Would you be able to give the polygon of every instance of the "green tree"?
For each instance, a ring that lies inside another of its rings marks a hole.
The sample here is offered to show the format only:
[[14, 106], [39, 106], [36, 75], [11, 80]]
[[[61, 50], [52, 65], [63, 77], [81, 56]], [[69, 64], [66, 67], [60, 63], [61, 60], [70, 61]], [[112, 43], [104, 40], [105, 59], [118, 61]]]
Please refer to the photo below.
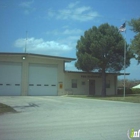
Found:
[[[106, 23], [107, 24], [102, 24], [101, 26], [97, 27], [93, 26], [92, 28], [87, 31], [85, 31], [84, 36], [81, 36], [80, 40], [77, 41], [77, 45], [76, 47], [77, 51], [76, 53], [77, 57], [77, 61], [75, 64], [76, 67], [81, 70], [89, 72], [91, 71], [98, 70], [100, 73], [101, 71], [102, 79], [102, 91], [101, 95], [104, 96], [106, 96], [106, 72], [118, 72], [123, 68], [124, 60], [124, 41], [125, 41], [122, 35], [118, 32], [118, 28], [110, 25]], [[127, 46], [127, 53], [126, 66], [127, 68], [130, 64], [130, 59], [132, 56], [132, 55], [128, 49], [128, 44]]]
[[136, 61], [137, 59], [138, 61], [138, 65], [140, 62], [140, 18], [136, 19], [132, 19], [129, 23], [129, 24], [132, 28], [132, 30], [137, 34], [133, 37], [135, 38], [131, 41], [131, 48], [135, 54]]

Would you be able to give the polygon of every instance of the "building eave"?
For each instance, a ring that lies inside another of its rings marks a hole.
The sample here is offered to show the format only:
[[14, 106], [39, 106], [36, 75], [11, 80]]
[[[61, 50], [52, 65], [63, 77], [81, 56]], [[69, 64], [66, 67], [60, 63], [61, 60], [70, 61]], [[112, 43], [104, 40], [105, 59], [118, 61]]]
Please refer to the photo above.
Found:
[[14, 56], [12, 55], [19, 56], [29, 56], [40, 57], [52, 59], [62, 60], [66, 62], [70, 62], [76, 60], [76, 58], [63, 57], [57, 56], [46, 55], [40, 54], [26, 53], [13, 53], [9, 52], [11, 53], [7, 52], [0, 52], [0, 56], [3, 55], [9, 55], [7, 56], [11, 55]]
[[[101, 72], [91, 72], [77, 71], [67, 71], [66, 69], [65, 73], [73, 73], [86, 74], [101, 74]], [[115, 75], [119, 76], [124, 75], [124, 73], [110, 73], [106, 72], [106, 74]], [[125, 76], [126, 75], [130, 75], [130, 73], [125, 73]]]

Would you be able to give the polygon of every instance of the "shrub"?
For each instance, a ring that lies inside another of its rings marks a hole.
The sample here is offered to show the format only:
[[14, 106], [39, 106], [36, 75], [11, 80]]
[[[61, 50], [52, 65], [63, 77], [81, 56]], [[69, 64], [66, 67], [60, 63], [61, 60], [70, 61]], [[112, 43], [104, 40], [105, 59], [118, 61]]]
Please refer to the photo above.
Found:
[[[126, 88], [125, 91], [126, 94], [140, 94], [140, 89], [136, 88], [135, 89], [131, 88], [133, 89]], [[117, 92], [119, 96], [120, 95], [123, 95], [124, 91], [124, 89], [123, 88], [119, 88]]]
[[[119, 88], [121, 89], [118, 89], [117, 93], [119, 94], [117, 95], [121, 95], [124, 94], [124, 89], [123, 88]], [[128, 94], [132, 94], [132, 89], [126, 88], [125, 87], [125, 93]]]
[[131, 91], [132, 89], [132, 94], [140, 94], [140, 89], [138, 88], [133, 89], [132, 87]]

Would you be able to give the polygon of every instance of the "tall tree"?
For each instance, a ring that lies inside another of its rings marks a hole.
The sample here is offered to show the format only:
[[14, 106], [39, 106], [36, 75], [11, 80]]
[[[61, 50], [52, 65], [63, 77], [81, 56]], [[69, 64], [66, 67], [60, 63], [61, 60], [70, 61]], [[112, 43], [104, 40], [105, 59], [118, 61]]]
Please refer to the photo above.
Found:
[[[88, 72], [96, 70], [100, 71], [102, 76], [102, 90], [101, 94], [102, 96], [106, 96], [106, 72], [116, 72], [120, 71], [123, 67], [124, 61], [124, 41], [125, 41], [122, 35], [118, 32], [118, 28], [110, 25], [106, 23], [107, 24], [103, 24], [98, 27], [93, 26], [92, 28], [85, 32], [83, 36], [81, 36], [80, 40], [77, 41], [77, 45], [76, 47], [77, 51], [76, 54], [78, 59], [75, 65], [77, 68]], [[131, 55], [130, 51], [127, 49], [127, 53], [126, 66], [127, 68], [130, 64], [130, 61]], [[128, 44], [127, 47], [128, 49]]]
[[138, 59], [138, 64], [140, 64], [140, 18], [136, 19], [132, 19], [129, 23], [129, 24], [132, 28], [132, 30], [137, 34], [133, 37], [135, 38], [131, 41], [131, 48], [135, 54], [135, 57], [137, 61]]

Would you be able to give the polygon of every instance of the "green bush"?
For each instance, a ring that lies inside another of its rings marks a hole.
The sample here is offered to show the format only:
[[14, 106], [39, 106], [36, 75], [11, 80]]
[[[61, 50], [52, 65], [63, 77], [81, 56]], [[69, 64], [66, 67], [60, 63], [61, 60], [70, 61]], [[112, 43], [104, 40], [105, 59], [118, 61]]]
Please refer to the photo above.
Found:
[[[140, 94], [140, 89], [136, 88], [136, 89], [131, 88], [133, 89], [126, 88], [125, 91], [126, 94]], [[124, 89], [122, 89], [124, 88], [118, 89], [118, 93], [117, 91], [118, 95], [123, 95], [124, 91]]]
[[[119, 88], [117, 92], [118, 94], [119, 95], [125, 94], [124, 93], [124, 89], [122, 87], [120, 90]], [[126, 88], [125, 89], [125, 93], [128, 94], [132, 94], [132, 89]]]
[[140, 89], [136, 88], [134, 89], [130, 89], [132, 90], [132, 94], [140, 94]]

